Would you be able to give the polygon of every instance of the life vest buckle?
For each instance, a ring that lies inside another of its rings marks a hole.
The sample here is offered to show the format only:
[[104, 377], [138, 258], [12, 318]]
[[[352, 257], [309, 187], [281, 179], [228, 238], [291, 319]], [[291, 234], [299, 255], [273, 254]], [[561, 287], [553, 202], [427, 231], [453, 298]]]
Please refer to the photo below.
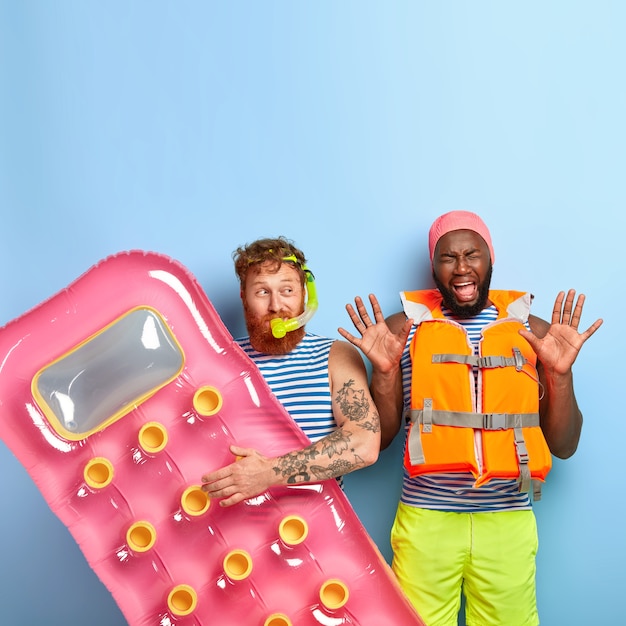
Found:
[[506, 366], [505, 358], [504, 360], [502, 356], [488, 355], [489, 356], [484, 356], [477, 359], [479, 367], [489, 369], [497, 368]]
[[503, 413], [491, 413], [487, 414], [483, 414], [483, 429], [488, 430], [503, 430], [507, 428], [507, 414]]
[[515, 368], [518, 372], [522, 370], [526, 360], [517, 346], [513, 348]]

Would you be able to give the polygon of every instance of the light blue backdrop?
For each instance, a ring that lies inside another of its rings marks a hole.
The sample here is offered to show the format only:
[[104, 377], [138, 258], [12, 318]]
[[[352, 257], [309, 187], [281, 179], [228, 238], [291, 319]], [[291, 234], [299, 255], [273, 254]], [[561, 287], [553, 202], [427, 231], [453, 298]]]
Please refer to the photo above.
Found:
[[[485, 2], [319, 2], [7, 1], [0, 2], [0, 287], [0, 326], [57, 292], [102, 257], [131, 248], [150, 249], [178, 258], [195, 274], [234, 335], [244, 332], [230, 254], [235, 247], [260, 236], [287, 235], [305, 250], [316, 275], [321, 306], [309, 329], [337, 337], [336, 327], [349, 323], [343, 307], [357, 294], [377, 293], [387, 314], [399, 309], [398, 290], [430, 285], [425, 232], [438, 213], [459, 208], [479, 211], [491, 227], [497, 257], [493, 287], [529, 289], [536, 295], [534, 313], [548, 319], [556, 292], [573, 286], [588, 295], [583, 325], [603, 316], [605, 324], [585, 347], [574, 372], [586, 424], [578, 452], [570, 461], [557, 462], [536, 508], [540, 535], [538, 594], [542, 625], [622, 624], [625, 558], [622, 464], [626, 435], [622, 401], [624, 341], [615, 321], [624, 307], [623, 258], [626, 154], [625, 5], [619, 1]], [[120, 626], [125, 620], [10, 450], [0, 444], [1, 619], [5, 624]], [[400, 440], [374, 466], [348, 479], [347, 492], [375, 541], [389, 559], [388, 535], [399, 490]]]

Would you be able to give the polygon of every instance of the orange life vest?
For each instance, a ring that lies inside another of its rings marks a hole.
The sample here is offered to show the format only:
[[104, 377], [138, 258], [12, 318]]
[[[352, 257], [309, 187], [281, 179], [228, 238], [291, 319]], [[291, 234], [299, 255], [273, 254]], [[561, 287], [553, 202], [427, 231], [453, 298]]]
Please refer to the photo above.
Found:
[[[532, 478], [543, 482], [553, 462], [539, 423], [539, 394], [536, 356], [529, 343], [518, 333], [528, 318], [531, 296], [521, 292], [492, 290], [488, 296], [498, 310], [498, 318], [483, 329], [479, 346], [479, 356], [475, 355], [465, 330], [460, 324], [444, 317], [441, 308], [442, 297], [438, 289], [403, 293], [405, 312], [418, 326], [410, 347], [412, 365], [410, 429], [405, 450], [405, 465], [411, 476], [429, 473], [452, 472], [472, 472], [479, 487], [493, 478], [519, 479], [521, 491], [529, 491]], [[473, 373], [477, 367], [478, 377]]]

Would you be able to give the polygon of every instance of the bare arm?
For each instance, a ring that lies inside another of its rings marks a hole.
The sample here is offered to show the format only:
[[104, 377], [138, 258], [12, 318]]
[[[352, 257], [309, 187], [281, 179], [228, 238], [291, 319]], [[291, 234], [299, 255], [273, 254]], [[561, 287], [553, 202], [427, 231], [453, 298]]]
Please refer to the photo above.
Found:
[[355, 298], [356, 309], [348, 303], [346, 309], [356, 329], [361, 334], [360, 339], [342, 328], [337, 329], [340, 334], [363, 352], [372, 364], [372, 376], [370, 384], [371, 393], [380, 415], [381, 431], [381, 449], [388, 447], [400, 429], [402, 423], [403, 401], [401, 358], [413, 322], [402, 313], [393, 314], [385, 320], [376, 297], [371, 293], [369, 297], [374, 317], [373, 322], [360, 296]]
[[340, 476], [369, 465], [377, 461], [380, 444], [380, 423], [378, 414], [367, 385], [367, 373], [362, 359], [356, 350], [348, 343], [337, 341], [332, 345], [329, 357], [329, 375], [333, 414], [338, 427], [334, 432], [301, 450], [296, 450], [276, 458], [267, 458], [254, 449], [231, 446], [231, 451], [240, 460], [202, 477], [202, 489], [212, 498], [223, 498], [220, 506], [229, 506], [262, 493], [271, 486], [315, 482]]
[[573, 455], [576, 450], [581, 433], [583, 417], [577, 403], [574, 391], [572, 367], [584, 343], [602, 325], [602, 319], [597, 320], [583, 333], [578, 332], [585, 296], [581, 294], [574, 305], [575, 290], [569, 290], [566, 297], [565, 292], [560, 292], [555, 300], [551, 323], [534, 316], [529, 316], [530, 332], [523, 330], [519, 333], [528, 340], [538, 357], [538, 370], [540, 382], [543, 388], [543, 395], [540, 401], [540, 417], [542, 430], [552, 453], [559, 458], [567, 458]]

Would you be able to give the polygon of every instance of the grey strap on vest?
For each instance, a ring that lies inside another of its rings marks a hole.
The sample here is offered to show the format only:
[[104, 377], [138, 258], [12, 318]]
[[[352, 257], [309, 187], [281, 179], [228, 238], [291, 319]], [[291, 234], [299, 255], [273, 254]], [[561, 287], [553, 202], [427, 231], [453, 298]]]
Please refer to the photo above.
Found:
[[539, 426], [539, 413], [479, 413], [432, 410], [432, 399], [426, 398], [424, 402], [424, 410], [411, 410], [409, 416], [412, 424], [423, 424], [423, 434], [431, 433], [433, 424], [445, 426], [466, 427], [485, 430], [500, 430]]
[[530, 490], [531, 482], [531, 474], [528, 466], [529, 456], [523, 434], [522, 429], [517, 427], [513, 429], [514, 431], [514, 437], [516, 450], [520, 472], [520, 481], [519, 492], [527, 492]]
[[513, 367], [520, 372], [524, 365], [528, 362], [517, 347], [513, 347], [514, 356], [510, 357], [500, 356], [481, 356], [453, 354], [436, 354], [432, 355], [432, 363], [456, 363], [465, 364], [484, 369], [490, 369], [502, 367]]
[[[425, 464], [425, 459], [420, 434], [419, 423], [424, 424], [422, 429], [425, 434], [432, 432], [432, 399], [426, 398], [424, 401], [424, 409], [421, 411], [410, 410], [410, 417], [411, 421], [416, 427], [410, 430], [408, 441], [408, 447], [409, 457], [411, 465], [421, 465]], [[419, 413], [419, 419], [414, 419], [415, 415]]]
[[[539, 413], [518, 414], [492, 413], [476, 413], [433, 410], [432, 405], [432, 399], [426, 397], [423, 410], [410, 410], [409, 415], [411, 423], [416, 427], [411, 429], [409, 434], [408, 445], [409, 458], [412, 465], [423, 465], [425, 461], [421, 437], [432, 433], [432, 424], [439, 425], [472, 428], [491, 431], [498, 430], [513, 429], [516, 451], [520, 472], [520, 492], [529, 492], [531, 484], [531, 474], [528, 466], [529, 456], [521, 428], [539, 426]], [[419, 424], [423, 425], [420, 433]]]

